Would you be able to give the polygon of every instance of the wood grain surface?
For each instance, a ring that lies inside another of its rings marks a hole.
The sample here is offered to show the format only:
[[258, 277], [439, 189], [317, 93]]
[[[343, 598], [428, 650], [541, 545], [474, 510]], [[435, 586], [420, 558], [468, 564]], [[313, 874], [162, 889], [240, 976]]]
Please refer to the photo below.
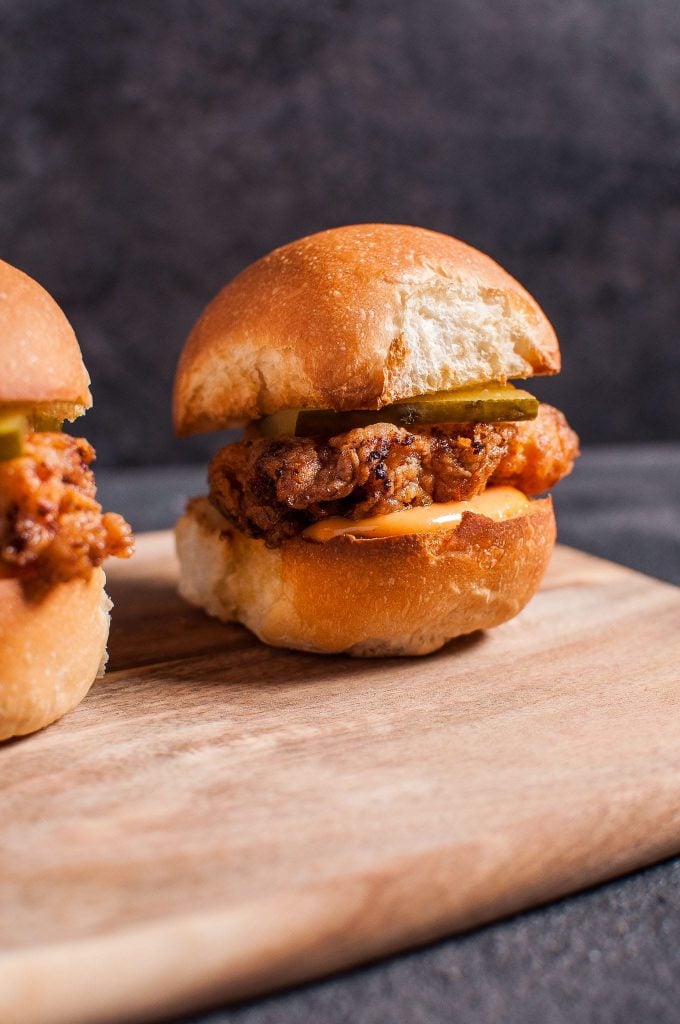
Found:
[[0, 1020], [5, 1024], [87, 1024], [144, 1021], [297, 982], [486, 922], [672, 854], [680, 849], [680, 592], [668, 585], [569, 549], [557, 549], [544, 589], [519, 618], [490, 633], [464, 639], [425, 659], [363, 661], [266, 649], [241, 627], [222, 625], [185, 606], [173, 592], [176, 568], [169, 534], [142, 536], [134, 562], [110, 567], [110, 590], [115, 602], [110, 671], [76, 712], [39, 735], [0, 746]]

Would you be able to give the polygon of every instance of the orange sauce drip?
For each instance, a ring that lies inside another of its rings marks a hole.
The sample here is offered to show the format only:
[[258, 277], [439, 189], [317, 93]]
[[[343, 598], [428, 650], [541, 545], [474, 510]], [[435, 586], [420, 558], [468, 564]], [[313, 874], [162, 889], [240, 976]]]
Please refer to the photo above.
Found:
[[345, 534], [361, 537], [378, 538], [400, 536], [449, 529], [459, 525], [465, 512], [481, 515], [496, 521], [506, 520], [524, 513], [531, 502], [521, 491], [509, 486], [489, 487], [474, 498], [465, 501], [438, 503], [356, 520], [339, 517], [332, 517], [318, 522], [306, 528], [302, 535], [311, 540], [324, 542]]

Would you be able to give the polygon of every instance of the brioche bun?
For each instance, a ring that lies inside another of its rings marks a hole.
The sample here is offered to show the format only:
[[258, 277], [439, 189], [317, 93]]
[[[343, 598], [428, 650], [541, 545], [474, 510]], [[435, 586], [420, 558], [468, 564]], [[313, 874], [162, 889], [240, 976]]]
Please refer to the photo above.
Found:
[[0, 740], [33, 732], [50, 724], [72, 709], [83, 699], [97, 676], [103, 672], [109, 628], [109, 611], [111, 604], [105, 592], [105, 573], [98, 567], [85, 579], [76, 578], [67, 582], [47, 586], [38, 582], [23, 582], [10, 578], [0, 578]]
[[192, 500], [176, 527], [176, 540], [181, 572], [180, 593], [186, 600], [222, 620], [241, 622], [267, 644], [321, 653], [346, 653], [359, 656], [422, 655], [436, 650], [452, 638], [497, 625], [515, 616], [536, 592], [546, 570], [555, 539], [555, 525], [551, 498], [531, 502], [527, 513], [498, 523], [483, 516], [466, 514], [458, 528], [446, 531], [368, 540], [344, 536], [322, 544], [295, 537], [274, 550], [232, 528], [205, 497]]
[[37, 410], [59, 419], [74, 419], [92, 405], [88, 376], [74, 331], [59, 306], [42, 286], [18, 269], [0, 259], [0, 406], [19, 406]]
[[242, 272], [208, 305], [191, 333], [179, 363], [174, 396], [174, 420], [181, 435], [233, 426], [286, 408], [311, 407], [336, 409], [377, 408], [403, 398], [485, 382], [556, 372], [560, 369], [559, 346], [551, 325], [534, 299], [489, 257], [454, 238], [422, 228], [383, 224], [365, 224], [327, 230], [277, 249]]

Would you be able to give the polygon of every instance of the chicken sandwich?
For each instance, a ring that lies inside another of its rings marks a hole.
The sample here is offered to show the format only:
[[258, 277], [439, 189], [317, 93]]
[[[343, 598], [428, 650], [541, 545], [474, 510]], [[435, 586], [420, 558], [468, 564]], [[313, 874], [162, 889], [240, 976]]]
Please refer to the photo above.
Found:
[[74, 332], [58, 305], [39, 284], [17, 269], [0, 260], [0, 740], [32, 732], [58, 719], [81, 700], [103, 668], [108, 636], [110, 603], [104, 591], [105, 577], [100, 566], [107, 556], [129, 557], [133, 544], [129, 525], [117, 514], [101, 512], [91, 465], [95, 453], [88, 441], [61, 433], [63, 420], [73, 420], [92, 404], [88, 378]]
[[215, 616], [242, 622], [269, 644], [321, 652], [348, 652], [355, 655], [422, 654], [435, 650], [451, 638], [497, 625], [515, 615], [538, 589], [555, 540], [551, 497], [541, 497], [571, 470], [579, 442], [562, 414], [509, 381], [559, 371], [561, 353], [552, 327], [533, 298], [491, 259], [454, 238], [419, 228], [393, 225], [359, 225], [325, 231], [279, 248], [239, 274], [207, 307], [190, 335], [179, 364], [175, 390], [175, 423], [181, 434], [245, 425], [244, 438], [220, 449], [209, 465], [209, 495], [192, 500], [176, 529], [183, 596]]

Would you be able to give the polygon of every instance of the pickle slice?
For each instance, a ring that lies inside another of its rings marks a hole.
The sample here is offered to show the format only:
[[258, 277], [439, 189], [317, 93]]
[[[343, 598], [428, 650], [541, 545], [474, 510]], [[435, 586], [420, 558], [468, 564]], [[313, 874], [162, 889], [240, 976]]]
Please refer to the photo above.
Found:
[[0, 461], [6, 461], [18, 457], [24, 453], [24, 439], [28, 425], [25, 417], [18, 415], [10, 415], [8, 416], [0, 416]]
[[61, 432], [65, 418], [60, 407], [60, 403], [41, 404], [15, 403], [0, 405], [0, 421], [20, 419], [24, 422], [26, 431], [49, 432]]
[[259, 432], [265, 437], [274, 439], [283, 436], [288, 436], [295, 435], [297, 421], [302, 410], [298, 409], [285, 409], [273, 414], [262, 418], [258, 423]]
[[44, 414], [36, 414], [33, 418], [32, 428], [38, 432], [48, 432], [57, 433], [62, 431], [63, 424], [63, 420], [57, 417]]
[[391, 423], [401, 427], [436, 424], [478, 422], [503, 422], [535, 419], [540, 404], [534, 396], [509, 384], [491, 384], [445, 392], [438, 392], [385, 406], [379, 410], [355, 410], [340, 412], [322, 409], [284, 410], [263, 419], [259, 424], [260, 432], [267, 437], [277, 437], [286, 435], [309, 436], [334, 436], [358, 427], [364, 427], [376, 423]]

